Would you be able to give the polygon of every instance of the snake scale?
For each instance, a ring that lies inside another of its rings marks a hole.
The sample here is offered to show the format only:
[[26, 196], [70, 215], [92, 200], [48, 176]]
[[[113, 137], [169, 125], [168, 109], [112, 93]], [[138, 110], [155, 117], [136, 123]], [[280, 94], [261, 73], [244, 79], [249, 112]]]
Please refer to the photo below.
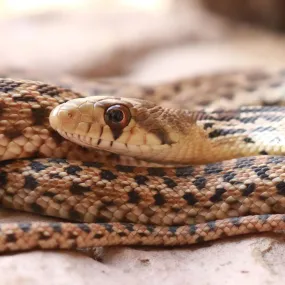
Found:
[[249, 233], [285, 230], [285, 131], [285, 71], [272, 72], [248, 71], [197, 77], [151, 87], [101, 81], [80, 86], [93, 97], [85, 97], [69, 89], [35, 81], [0, 78], [0, 202], [2, 207], [65, 219], [67, 222], [2, 223], [0, 227], [0, 252], [6, 252], [39, 249], [65, 249], [119, 245], [149, 245], [180, 246]]

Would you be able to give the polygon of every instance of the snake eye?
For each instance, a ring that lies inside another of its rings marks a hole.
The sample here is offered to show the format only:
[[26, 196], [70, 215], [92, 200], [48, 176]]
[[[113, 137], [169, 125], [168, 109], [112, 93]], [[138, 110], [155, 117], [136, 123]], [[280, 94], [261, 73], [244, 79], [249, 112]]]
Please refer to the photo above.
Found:
[[131, 118], [131, 115], [129, 110], [126, 106], [117, 104], [119, 105], [113, 105], [106, 109], [104, 118], [107, 125], [108, 125], [112, 128], [122, 128], [126, 127], [129, 123]]

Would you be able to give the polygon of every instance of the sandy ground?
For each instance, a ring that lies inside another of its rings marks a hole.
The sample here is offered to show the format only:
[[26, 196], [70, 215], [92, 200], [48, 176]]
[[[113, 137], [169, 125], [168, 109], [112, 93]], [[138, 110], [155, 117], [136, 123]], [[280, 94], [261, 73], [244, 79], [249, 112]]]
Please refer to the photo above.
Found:
[[[38, 251], [0, 257], [0, 284], [6, 285], [19, 284], [29, 285], [36, 284], [142, 284], [146, 282], [150, 284], [232, 284], [283, 284], [285, 279], [284, 267], [285, 261], [285, 247], [282, 235], [258, 235], [260, 236], [243, 237], [183, 248], [141, 248], [121, 247], [100, 249], [97, 255], [97, 260], [86, 254], [79, 252], [46, 252]], [[179, 39], [183, 43], [172, 45], [165, 44], [178, 39], [169, 36], [165, 24], [161, 25], [157, 23], [157, 32], [162, 40], [156, 42], [159, 48], [148, 50], [140, 60], [135, 56], [128, 68], [128, 72], [121, 68], [121, 62], [109, 73], [117, 77], [121, 72], [123, 78], [137, 82], [152, 83], [216, 71], [256, 67], [278, 68], [284, 66], [285, 58], [285, 37], [260, 31], [241, 28], [229, 33], [227, 26], [212, 22], [204, 23], [204, 18], [200, 18], [200, 22], [191, 25], [191, 29]], [[18, 48], [20, 43], [26, 43], [27, 39], [14, 35], [22, 20], [13, 20], [14, 26], [10, 22], [9, 33], [13, 35], [8, 40], [10, 50], [0, 45], [1, 68], [21, 69], [27, 66], [32, 70], [50, 74], [55, 65], [63, 68], [58, 73], [67, 70], [74, 74], [75, 67], [79, 65], [84, 76], [105, 75], [106, 71], [100, 69], [104, 64], [95, 59], [104, 56], [108, 59], [114, 53], [114, 49], [105, 49], [102, 41], [99, 47], [91, 41], [85, 45], [69, 50], [68, 57], [64, 51], [56, 52], [59, 46], [49, 53], [43, 42], [43, 32], [49, 46], [52, 40], [52, 29], [47, 27], [46, 23], [36, 27], [28, 21], [23, 22], [32, 26], [30, 35], [37, 49], [46, 49], [46, 55], [41, 57], [30, 46], [28, 50]], [[38, 216], [2, 210], [1, 215], [1, 222], [16, 220], [39, 220]], [[135, 32], [134, 35], [113, 44], [120, 52], [123, 45], [126, 51], [131, 42], [139, 46]], [[87, 53], [93, 58], [93, 68], [84, 69]], [[70, 34], [66, 32], [65, 44], [74, 43]], [[7, 22], [0, 24], [0, 32], [7, 33]], [[68, 25], [60, 25], [61, 35]], [[180, 29], [178, 25], [171, 23], [175, 26], [174, 33]], [[74, 25], [74, 29], [80, 30], [79, 25]], [[68, 66], [68, 60], [63, 57], [72, 58]], [[22, 31], [26, 26], [21, 24]], [[85, 52], [83, 57], [77, 56]], [[160, 36], [165, 32], [165, 37]], [[146, 40], [145, 36], [140, 41]]]

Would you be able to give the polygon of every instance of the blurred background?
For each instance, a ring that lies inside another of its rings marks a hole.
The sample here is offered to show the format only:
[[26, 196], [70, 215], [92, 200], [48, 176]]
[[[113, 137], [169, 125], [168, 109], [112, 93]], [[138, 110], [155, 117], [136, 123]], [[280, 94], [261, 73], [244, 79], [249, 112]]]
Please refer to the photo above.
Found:
[[31, 78], [56, 78], [64, 74], [69, 74], [86, 79], [94, 79], [100, 77], [120, 78], [131, 81], [149, 83], [174, 79], [192, 75], [217, 71], [257, 67], [278, 68], [284, 66], [285, 52], [285, 40], [282, 32], [285, 27], [285, 0], [115, 0], [0, 0], [0, 74]]

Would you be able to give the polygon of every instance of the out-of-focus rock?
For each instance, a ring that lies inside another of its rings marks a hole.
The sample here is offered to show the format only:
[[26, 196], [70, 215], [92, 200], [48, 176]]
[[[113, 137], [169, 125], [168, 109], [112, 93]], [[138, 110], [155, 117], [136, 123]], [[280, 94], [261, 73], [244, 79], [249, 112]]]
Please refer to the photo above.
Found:
[[245, 22], [257, 24], [272, 29], [285, 31], [285, 0], [230, 0], [232, 1], [224, 0], [201, 0], [205, 7], [211, 11], [219, 14], [228, 18], [232, 20], [244, 21]]
[[205, 41], [222, 37], [226, 29], [215, 20], [207, 18], [199, 9], [194, 7], [190, 12], [183, 9], [163, 9], [152, 11], [140, 10], [125, 6], [120, 9], [95, 9], [85, 8], [69, 11], [60, 11], [47, 12], [37, 15], [23, 16], [19, 18], [2, 19], [0, 23], [1, 44], [0, 49], [0, 70], [27, 70], [31, 72], [56, 76], [65, 73], [71, 73], [78, 76], [85, 77], [119, 76], [130, 72], [134, 63], [152, 50], [188, 43], [200, 41]]

